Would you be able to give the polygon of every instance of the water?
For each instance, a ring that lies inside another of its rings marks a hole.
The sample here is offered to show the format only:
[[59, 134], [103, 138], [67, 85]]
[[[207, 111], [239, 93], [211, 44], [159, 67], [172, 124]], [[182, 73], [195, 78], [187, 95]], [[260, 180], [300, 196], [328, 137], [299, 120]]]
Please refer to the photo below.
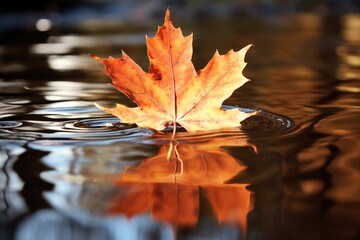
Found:
[[110, 81], [103, 72], [103, 67], [86, 55], [90, 52], [105, 57], [109, 55], [118, 57], [121, 48], [143, 67], [147, 69], [145, 34], [154, 35], [155, 26], [162, 24], [162, 17], [156, 18], [153, 24], [126, 28], [117, 32], [119, 26], [102, 31], [89, 31], [89, 26], [67, 32], [51, 31], [43, 33], [23, 32], [29, 38], [19, 38], [17, 33], [10, 33], [1, 40], [0, 53], [0, 218], [2, 239], [241, 239], [356, 239], [360, 237], [360, 170], [359, 159], [360, 131], [359, 118], [360, 16], [355, 14], [342, 15], [328, 18], [310, 13], [259, 19], [250, 18], [220, 19], [205, 18], [197, 21], [174, 20], [175, 26], [181, 26], [185, 34], [194, 33], [194, 62], [197, 69], [203, 68], [217, 48], [222, 54], [232, 48], [239, 49], [249, 43], [256, 44], [247, 54], [248, 65], [243, 73], [252, 80], [237, 91], [224, 104], [225, 109], [240, 106], [244, 110], [260, 109], [260, 114], [244, 121], [241, 128], [201, 133], [187, 133], [180, 128], [175, 141], [171, 141], [171, 129], [159, 132], [126, 124], [94, 107], [93, 102], [133, 104], [109, 85]]

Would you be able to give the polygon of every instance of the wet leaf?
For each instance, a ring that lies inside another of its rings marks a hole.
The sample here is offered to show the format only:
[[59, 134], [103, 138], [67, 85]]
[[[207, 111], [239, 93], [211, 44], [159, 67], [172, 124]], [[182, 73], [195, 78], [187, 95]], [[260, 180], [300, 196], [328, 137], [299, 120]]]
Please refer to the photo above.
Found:
[[244, 59], [246, 53], [251, 46], [250, 44], [239, 51], [230, 51], [224, 55], [220, 55], [217, 51], [207, 65], [197, 73], [191, 61], [192, 53], [192, 35], [184, 37], [180, 28], [174, 28], [170, 19], [170, 9], [166, 13], [164, 24], [158, 30], [154, 38], [146, 37], [150, 67], [149, 72], [144, 72], [124, 51], [119, 59], [111, 57], [107, 58], [92, 57], [104, 65], [107, 73], [112, 80], [113, 86], [122, 92], [138, 105], [138, 107], [130, 108], [118, 103], [115, 108], [108, 108], [97, 105], [100, 109], [116, 116], [126, 123], [135, 123], [140, 127], [151, 128], [162, 131], [166, 126], [179, 124], [188, 131], [208, 130], [240, 126], [241, 121], [254, 113], [245, 113], [237, 109], [225, 110], [221, 108], [222, 103], [238, 88], [249, 80], [241, 74], [246, 65]]

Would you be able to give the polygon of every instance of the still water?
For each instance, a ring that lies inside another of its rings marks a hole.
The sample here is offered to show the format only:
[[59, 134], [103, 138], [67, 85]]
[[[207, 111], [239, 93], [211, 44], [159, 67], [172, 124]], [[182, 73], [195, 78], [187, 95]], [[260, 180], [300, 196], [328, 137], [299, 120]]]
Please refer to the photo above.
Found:
[[241, 128], [189, 134], [180, 128], [175, 141], [171, 141], [171, 131], [157, 132], [126, 124], [94, 107], [94, 102], [105, 104], [117, 102], [134, 106], [129, 100], [109, 85], [110, 80], [103, 71], [103, 67], [88, 56], [89, 52], [103, 57], [112, 56], [119, 57], [121, 48], [145, 69], [148, 67], [145, 44], [145, 33], [153, 37], [157, 25], [162, 25], [162, 16], [143, 26], [89, 25], [69, 31], [53, 30], [42, 33], [26, 32], [23, 38], [16, 33], [10, 34], [1, 39], [0, 55], [0, 239], [30, 240], [75, 239], [310, 239], [360, 239], [360, 97], [360, 15], [350, 14], [326, 18], [311, 14], [259, 18], [216, 19], [206, 18], [188, 21], [173, 18], [174, 26], [181, 26], [185, 34], [194, 33], [194, 64], [197, 69], [203, 68], [216, 49], [222, 54], [233, 48], [237, 50], [250, 43], [255, 45], [247, 54], [247, 66], [243, 74], [252, 80], [233, 94], [224, 104], [224, 108], [241, 107], [243, 111], [259, 110], [260, 114], [244, 121]]

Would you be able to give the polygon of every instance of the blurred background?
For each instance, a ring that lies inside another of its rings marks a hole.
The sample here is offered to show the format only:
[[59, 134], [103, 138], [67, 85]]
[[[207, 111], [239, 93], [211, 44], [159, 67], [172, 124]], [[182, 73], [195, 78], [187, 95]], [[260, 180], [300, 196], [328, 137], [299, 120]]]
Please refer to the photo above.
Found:
[[[106, 30], [128, 24], [147, 25], [151, 24], [154, 20], [158, 21], [158, 17], [163, 15], [165, 8], [170, 7], [173, 11], [173, 16], [194, 21], [205, 18], [229, 18], [243, 16], [250, 16], [256, 18], [266, 19], [266, 21], [271, 21], [271, 17], [279, 15], [290, 15], [298, 13], [309, 13], [317, 15], [320, 17], [329, 17], [349, 13], [358, 12], [360, 8], [360, 1], [352, 0], [345, 0], [341, 1], [335, 0], [154, 0], [152, 1], [140, 0], [133, 1], [129, 0], [58, 0], [54, 1], [38, 0], [34, 2], [25, 2], [20, 4], [12, 1], [2, 1], [0, 4], [0, 33], [5, 34], [14, 34], [18, 31], [22, 31], [30, 33], [41, 32], [50, 32], [55, 35], [57, 31], [88, 30]], [[4, 41], [4, 35], [2, 35], [2, 41]]]
[[10, 1], [2, 1], [0, 7], [2, 25], [0, 29], [3, 31], [27, 29], [29, 31], [36, 29], [40, 31], [50, 30], [51, 26], [47, 28], [37, 21], [41, 19], [47, 19], [52, 27], [71, 28], [79, 27], [86, 23], [96, 20], [101, 20], [108, 23], [121, 21], [138, 23], [150, 21], [160, 13], [163, 13], [167, 7], [173, 8], [178, 15], [184, 17], [194, 19], [208, 16], [211, 17], [230, 17], [238, 15], [256, 16], [260, 17], [265, 15], [288, 14], [305, 12], [309, 12], [323, 16], [333, 14], [341, 14], [359, 11], [359, 2], [355, 0], [345, 0], [341, 1], [335, 0], [242, 0], [155, 0], [151, 1], [139, 0], [135, 1], [127, 0], [79, 0], [75, 1], [67, 0], [47, 1], [43, 0], [39, 0], [34, 2], [25, 2], [21, 4]]
[[125, 23], [132, 23], [145, 24], [164, 12], [167, 7], [171, 7], [174, 11], [174, 16], [180, 16], [185, 19], [191, 19], [195, 20], [199, 18], [210, 17], [223, 17], [227, 18], [242, 15], [258, 17], [277, 15], [282, 15], [307, 12], [316, 14], [321, 16], [325, 16], [355, 12], [359, 11], [360, 3], [355, 0], [266, 0], [206, 0], [155, 0], [151, 1], [139, 0], [134, 1], [128, 0], [79, 0], [75, 1], [67, 0], [47, 1], [43, 0], [39, 0], [34, 2], [25, 2], [20, 4], [16, 2], [8, 1], [2, 1], [0, 5], [1, 19], [1, 23], [0, 31], [5, 32], [18, 30], [22, 30], [33, 31], [31, 30], [44, 31], [55, 30], [56, 28], [69, 29], [81, 28], [85, 25], [89, 26], [95, 20], [106, 25]]
[[[238, 49], [249, 43], [257, 45], [273, 30], [289, 30], [289, 40], [293, 30], [301, 36], [305, 28], [320, 32], [329, 39], [324, 43], [325, 52], [339, 43], [338, 35], [345, 25], [354, 26], [358, 24], [358, 17], [351, 14], [359, 12], [360, 6], [359, 1], [353, 0], [200, 0], [156, 0], [152, 1], [140, 0], [61, 0], [53, 1], [37, 0], [39, 1], [19, 3], [12, 1], [0, 1], [0, 78], [16, 78], [25, 76], [36, 79], [45, 75], [56, 78], [59, 71], [64, 75], [66, 70], [69, 74], [86, 70], [91, 70], [91, 66], [99, 66], [91, 60], [83, 55], [90, 52], [102, 56], [112, 55], [119, 56], [120, 50], [126, 48], [129, 53], [135, 52], [135, 58], [146, 68], [146, 55], [142, 59], [140, 53], [146, 52], [144, 35], [154, 35], [155, 31], [154, 26], [162, 24], [163, 19], [166, 8], [170, 7], [172, 11], [172, 18], [176, 26], [181, 26], [185, 34], [195, 32], [194, 44], [198, 52], [194, 57], [196, 69], [203, 68], [215, 49], [227, 51], [231, 48]], [[249, 38], [250, 33], [257, 35], [254, 39]], [[351, 31], [351, 38], [356, 38], [355, 34]], [[285, 42], [289, 44], [295, 43], [289, 41]]]

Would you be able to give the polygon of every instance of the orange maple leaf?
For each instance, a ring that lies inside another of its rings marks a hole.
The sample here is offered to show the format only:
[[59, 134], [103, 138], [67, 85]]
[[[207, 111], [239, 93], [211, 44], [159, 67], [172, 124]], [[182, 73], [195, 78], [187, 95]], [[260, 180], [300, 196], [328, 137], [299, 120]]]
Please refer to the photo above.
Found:
[[174, 28], [170, 18], [170, 9], [166, 13], [164, 24], [158, 30], [154, 38], [146, 37], [146, 41], [150, 63], [149, 73], [144, 72], [126, 53], [122, 51], [122, 57], [118, 59], [113, 57], [103, 58], [90, 55], [105, 66], [106, 72], [111, 79], [113, 86], [126, 95], [139, 106], [132, 109], [118, 103], [115, 108], [108, 108], [97, 105], [96, 106], [105, 111], [116, 116], [126, 123], [135, 123], [140, 127], [145, 127], [162, 130], [168, 126], [179, 124], [188, 131], [206, 130], [235, 127], [240, 126], [240, 122], [254, 113], [245, 113], [237, 109], [225, 110], [221, 108], [223, 101], [229, 97], [235, 90], [250, 80], [243, 76], [242, 72], [246, 65], [244, 58], [251, 44], [236, 52], [232, 50], [222, 56], [216, 51], [214, 56], [204, 68], [197, 73], [191, 61], [192, 53], [192, 35], [184, 37], [180, 28]]

